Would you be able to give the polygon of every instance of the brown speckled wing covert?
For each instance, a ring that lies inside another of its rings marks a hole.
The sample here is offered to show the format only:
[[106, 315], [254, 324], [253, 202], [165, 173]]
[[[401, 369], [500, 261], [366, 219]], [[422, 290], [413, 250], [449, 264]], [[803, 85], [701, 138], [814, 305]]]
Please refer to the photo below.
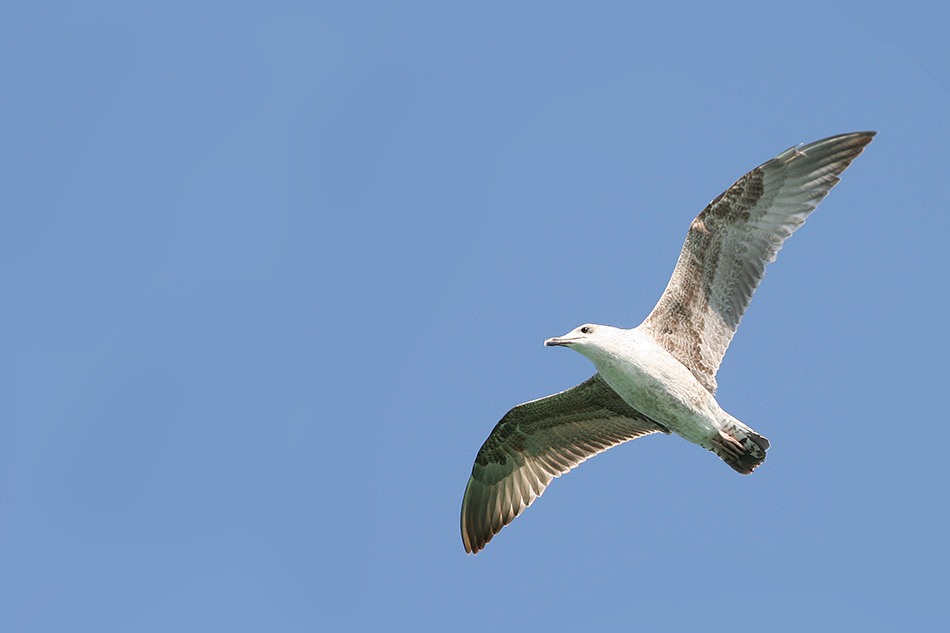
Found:
[[479, 451], [463, 499], [461, 514], [462, 539], [467, 552], [475, 553], [484, 547], [493, 537], [539, 497], [553, 478], [565, 473], [590, 457], [620, 443], [655, 432], [670, 433], [667, 429], [629, 406], [606, 383], [598, 373], [591, 378], [568, 390], [514, 407], [498, 423]]
[[725, 352], [754, 293], [764, 274], [766, 265], [774, 260], [783, 243], [804, 221], [839, 180], [839, 176], [872, 140], [875, 132], [860, 132], [831, 137], [804, 146], [791, 148], [746, 174], [707, 206], [692, 223], [670, 281], [659, 301], [643, 325], [662, 346], [687, 367], [710, 392], [715, 393], [717, 384], [715, 377]]

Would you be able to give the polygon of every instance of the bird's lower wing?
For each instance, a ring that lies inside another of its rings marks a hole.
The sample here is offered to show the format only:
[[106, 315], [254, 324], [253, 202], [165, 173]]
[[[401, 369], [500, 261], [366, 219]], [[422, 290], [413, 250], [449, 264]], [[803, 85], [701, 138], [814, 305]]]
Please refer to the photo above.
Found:
[[477, 553], [503, 528], [539, 497], [553, 478], [565, 473], [590, 457], [620, 443], [655, 432], [669, 433], [668, 429], [629, 406], [599, 375], [595, 376], [569, 390], [513, 407], [496, 426], [479, 451], [463, 499], [461, 514], [462, 539], [467, 553]]

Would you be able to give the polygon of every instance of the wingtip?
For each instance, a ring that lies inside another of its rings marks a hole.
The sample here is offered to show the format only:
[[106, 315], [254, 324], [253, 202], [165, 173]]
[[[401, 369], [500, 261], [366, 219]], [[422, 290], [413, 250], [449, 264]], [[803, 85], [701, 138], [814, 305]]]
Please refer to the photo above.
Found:
[[865, 144], [870, 142], [876, 136], [878, 132], [875, 130], [867, 130], [869, 131], [864, 131], [852, 133], [854, 136], [858, 137], [867, 138]]
[[463, 510], [461, 526], [461, 531], [462, 541], [466, 554], [472, 555], [476, 554], [484, 548], [484, 543], [480, 544], [477, 537], [467, 524], [466, 518]]
[[867, 145], [871, 143], [877, 133], [876, 131], [864, 131], [862, 132], [857, 132], [841, 135], [838, 137], [831, 137], [830, 141], [839, 141], [839, 146], [842, 150], [847, 149], [855, 153], [851, 160], [861, 153]]
[[834, 135], [808, 143], [801, 143], [795, 147], [800, 150], [804, 148], [831, 145], [849, 141], [856, 142], [857, 145], [864, 146], [871, 142], [878, 132], [873, 130], [859, 131]]
[[873, 139], [877, 131], [863, 131], [840, 134], [824, 138], [810, 143], [797, 145], [776, 157], [779, 163], [795, 160], [803, 156], [808, 156], [813, 162], [817, 161], [823, 164], [836, 164], [835, 174], [841, 174]]
[[466, 554], [474, 555], [481, 551], [492, 538], [495, 532], [483, 525], [479, 525], [478, 517], [474, 516], [470, 506], [474, 493], [472, 489], [475, 482], [474, 477], [470, 477], [464, 493], [460, 516], [461, 537]]
[[475, 534], [469, 534], [466, 526], [463, 522], [462, 531], [462, 540], [465, 551], [467, 555], [476, 555], [483, 550], [494, 534], [490, 534], [487, 538], [479, 539]]

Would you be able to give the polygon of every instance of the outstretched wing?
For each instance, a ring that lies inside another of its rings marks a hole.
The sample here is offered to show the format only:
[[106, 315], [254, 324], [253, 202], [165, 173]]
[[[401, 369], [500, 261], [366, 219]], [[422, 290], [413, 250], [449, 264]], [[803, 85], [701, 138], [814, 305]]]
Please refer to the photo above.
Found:
[[724, 354], [755, 291], [765, 272], [766, 265], [774, 260], [783, 243], [804, 221], [839, 180], [839, 176], [872, 140], [875, 132], [860, 132], [831, 137], [805, 146], [791, 148], [746, 174], [707, 206], [692, 223], [670, 281], [655, 308], [640, 327], [648, 331], [656, 341], [687, 367], [710, 392], [715, 393], [717, 372]]
[[620, 443], [655, 432], [670, 433], [666, 428], [629, 406], [599, 375], [595, 376], [570, 389], [551, 396], [519, 405], [510, 410], [496, 426], [479, 451], [462, 501], [461, 520], [462, 539], [467, 553], [477, 553], [503, 528], [539, 497], [554, 477], [562, 475], [590, 457]]

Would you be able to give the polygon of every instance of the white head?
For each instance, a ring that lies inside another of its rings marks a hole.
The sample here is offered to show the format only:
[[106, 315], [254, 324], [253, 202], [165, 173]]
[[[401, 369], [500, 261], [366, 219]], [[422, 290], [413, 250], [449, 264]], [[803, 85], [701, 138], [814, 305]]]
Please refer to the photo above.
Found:
[[544, 342], [544, 346], [564, 346], [575, 350], [594, 361], [613, 355], [610, 350], [612, 342], [623, 330], [611, 326], [591, 324], [585, 324], [576, 328], [562, 337], [549, 338]]

